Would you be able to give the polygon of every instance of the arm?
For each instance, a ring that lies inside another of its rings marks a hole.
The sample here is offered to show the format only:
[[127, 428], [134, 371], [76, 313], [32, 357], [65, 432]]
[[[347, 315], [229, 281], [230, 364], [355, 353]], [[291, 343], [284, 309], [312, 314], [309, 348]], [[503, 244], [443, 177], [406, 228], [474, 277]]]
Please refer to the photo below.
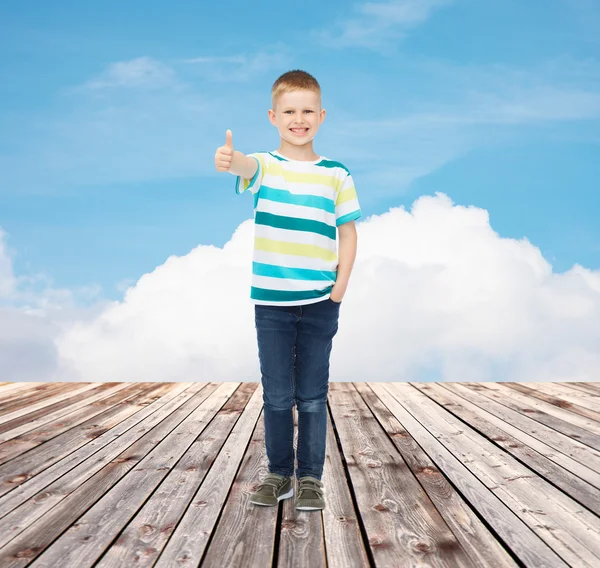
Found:
[[336, 282], [331, 292], [331, 299], [337, 302], [341, 301], [346, 291], [356, 255], [357, 247], [357, 234], [354, 220], [343, 224], [338, 227], [339, 235], [339, 251], [338, 272]]
[[241, 176], [247, 179], [252, 179], [257, 171], [258, 165], [257, 161], [253, 158], [245, 155], [239, 151], [234, 151], [230, 169], [228, 172], [236, 176]]
[[251, 157], [245, 156], [242, 152], [234, 151], [232, 140], [232, 134], [231, 130], [226, 130], [226, 144], [218, 148], [215, 154], [215, 165], [217, 170], [223, 172], [227, 171], [236, 176], [241, 176], [246, 179], [252, 179], [257, 171], [258, 165], [257, 161]]

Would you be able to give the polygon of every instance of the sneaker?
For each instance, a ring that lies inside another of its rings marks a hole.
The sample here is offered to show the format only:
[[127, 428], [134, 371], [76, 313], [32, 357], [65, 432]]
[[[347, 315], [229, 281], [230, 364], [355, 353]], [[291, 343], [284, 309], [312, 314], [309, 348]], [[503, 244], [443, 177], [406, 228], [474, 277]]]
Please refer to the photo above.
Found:
[[292, 478], [273, 473], [268, 473], [254, 492], [250, 494], [250, 502], [257, 505], [268, 506], [276, 506], [280, 500], [289, 498], [293, 496]]
[[323, 483], [316, 478], [309, 476], [305, 476], [298, 479], [298, 493], [296, 503], [296, 509], [301, 510], [317, 510], [324, 509], [325, 505]]

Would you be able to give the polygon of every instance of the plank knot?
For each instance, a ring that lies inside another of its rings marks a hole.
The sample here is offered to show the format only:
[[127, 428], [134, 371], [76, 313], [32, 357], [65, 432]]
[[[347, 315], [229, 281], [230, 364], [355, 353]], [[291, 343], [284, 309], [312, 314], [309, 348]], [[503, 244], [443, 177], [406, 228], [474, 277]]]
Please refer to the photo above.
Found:
[[296, 528], [297, 523], [295, 520], [286, 520], [282, 522], [281, 527], [282, 529], [286, 530], [293, 529], [295, 526]]
[[37, 556], [41, 550], [44, 548], [40, 547], [31, 547], [22, 550], [16, 553], [15, 557], [18, 558], [31, 558]]

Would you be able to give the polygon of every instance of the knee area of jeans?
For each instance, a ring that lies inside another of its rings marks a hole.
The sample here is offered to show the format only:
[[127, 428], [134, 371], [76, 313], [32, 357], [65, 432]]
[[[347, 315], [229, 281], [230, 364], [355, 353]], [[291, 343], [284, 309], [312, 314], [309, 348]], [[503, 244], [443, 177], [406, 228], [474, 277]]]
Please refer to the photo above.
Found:
[[298, 412], [316, 413], [317, 412], [326, 411], [326, 401], [308, 402], [297, 401], [296, 402]]
[[278, 405], [274, 405], [263, 401], [263, 405], [265, 410], [267, 410], [275, 412], [289, 412], [293, 407], [293, 403], [286, 404], [282, 403]]

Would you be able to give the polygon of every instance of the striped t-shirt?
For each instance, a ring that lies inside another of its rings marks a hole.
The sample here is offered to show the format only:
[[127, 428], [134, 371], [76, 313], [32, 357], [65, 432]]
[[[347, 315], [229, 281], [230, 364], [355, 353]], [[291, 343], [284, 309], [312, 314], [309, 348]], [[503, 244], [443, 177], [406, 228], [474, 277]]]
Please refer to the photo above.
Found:
[[319, 302], [329, 297], [337, 276], [338, 259], [337, 250], [337, 227], [362, 216], [352, 177], [347, 168], [339, 162], [322, 157], [315, 161], [299, 161], [289, 159], [275, 151], [248, 154], [258, 162], [257, 172], [251, 180], [237, 177], [235, 190], [238, 195], [249, 189], [254, 197], [254, 246], [252, 272], [251, 300], [253, 304], [272, 305], [303, 305]]

